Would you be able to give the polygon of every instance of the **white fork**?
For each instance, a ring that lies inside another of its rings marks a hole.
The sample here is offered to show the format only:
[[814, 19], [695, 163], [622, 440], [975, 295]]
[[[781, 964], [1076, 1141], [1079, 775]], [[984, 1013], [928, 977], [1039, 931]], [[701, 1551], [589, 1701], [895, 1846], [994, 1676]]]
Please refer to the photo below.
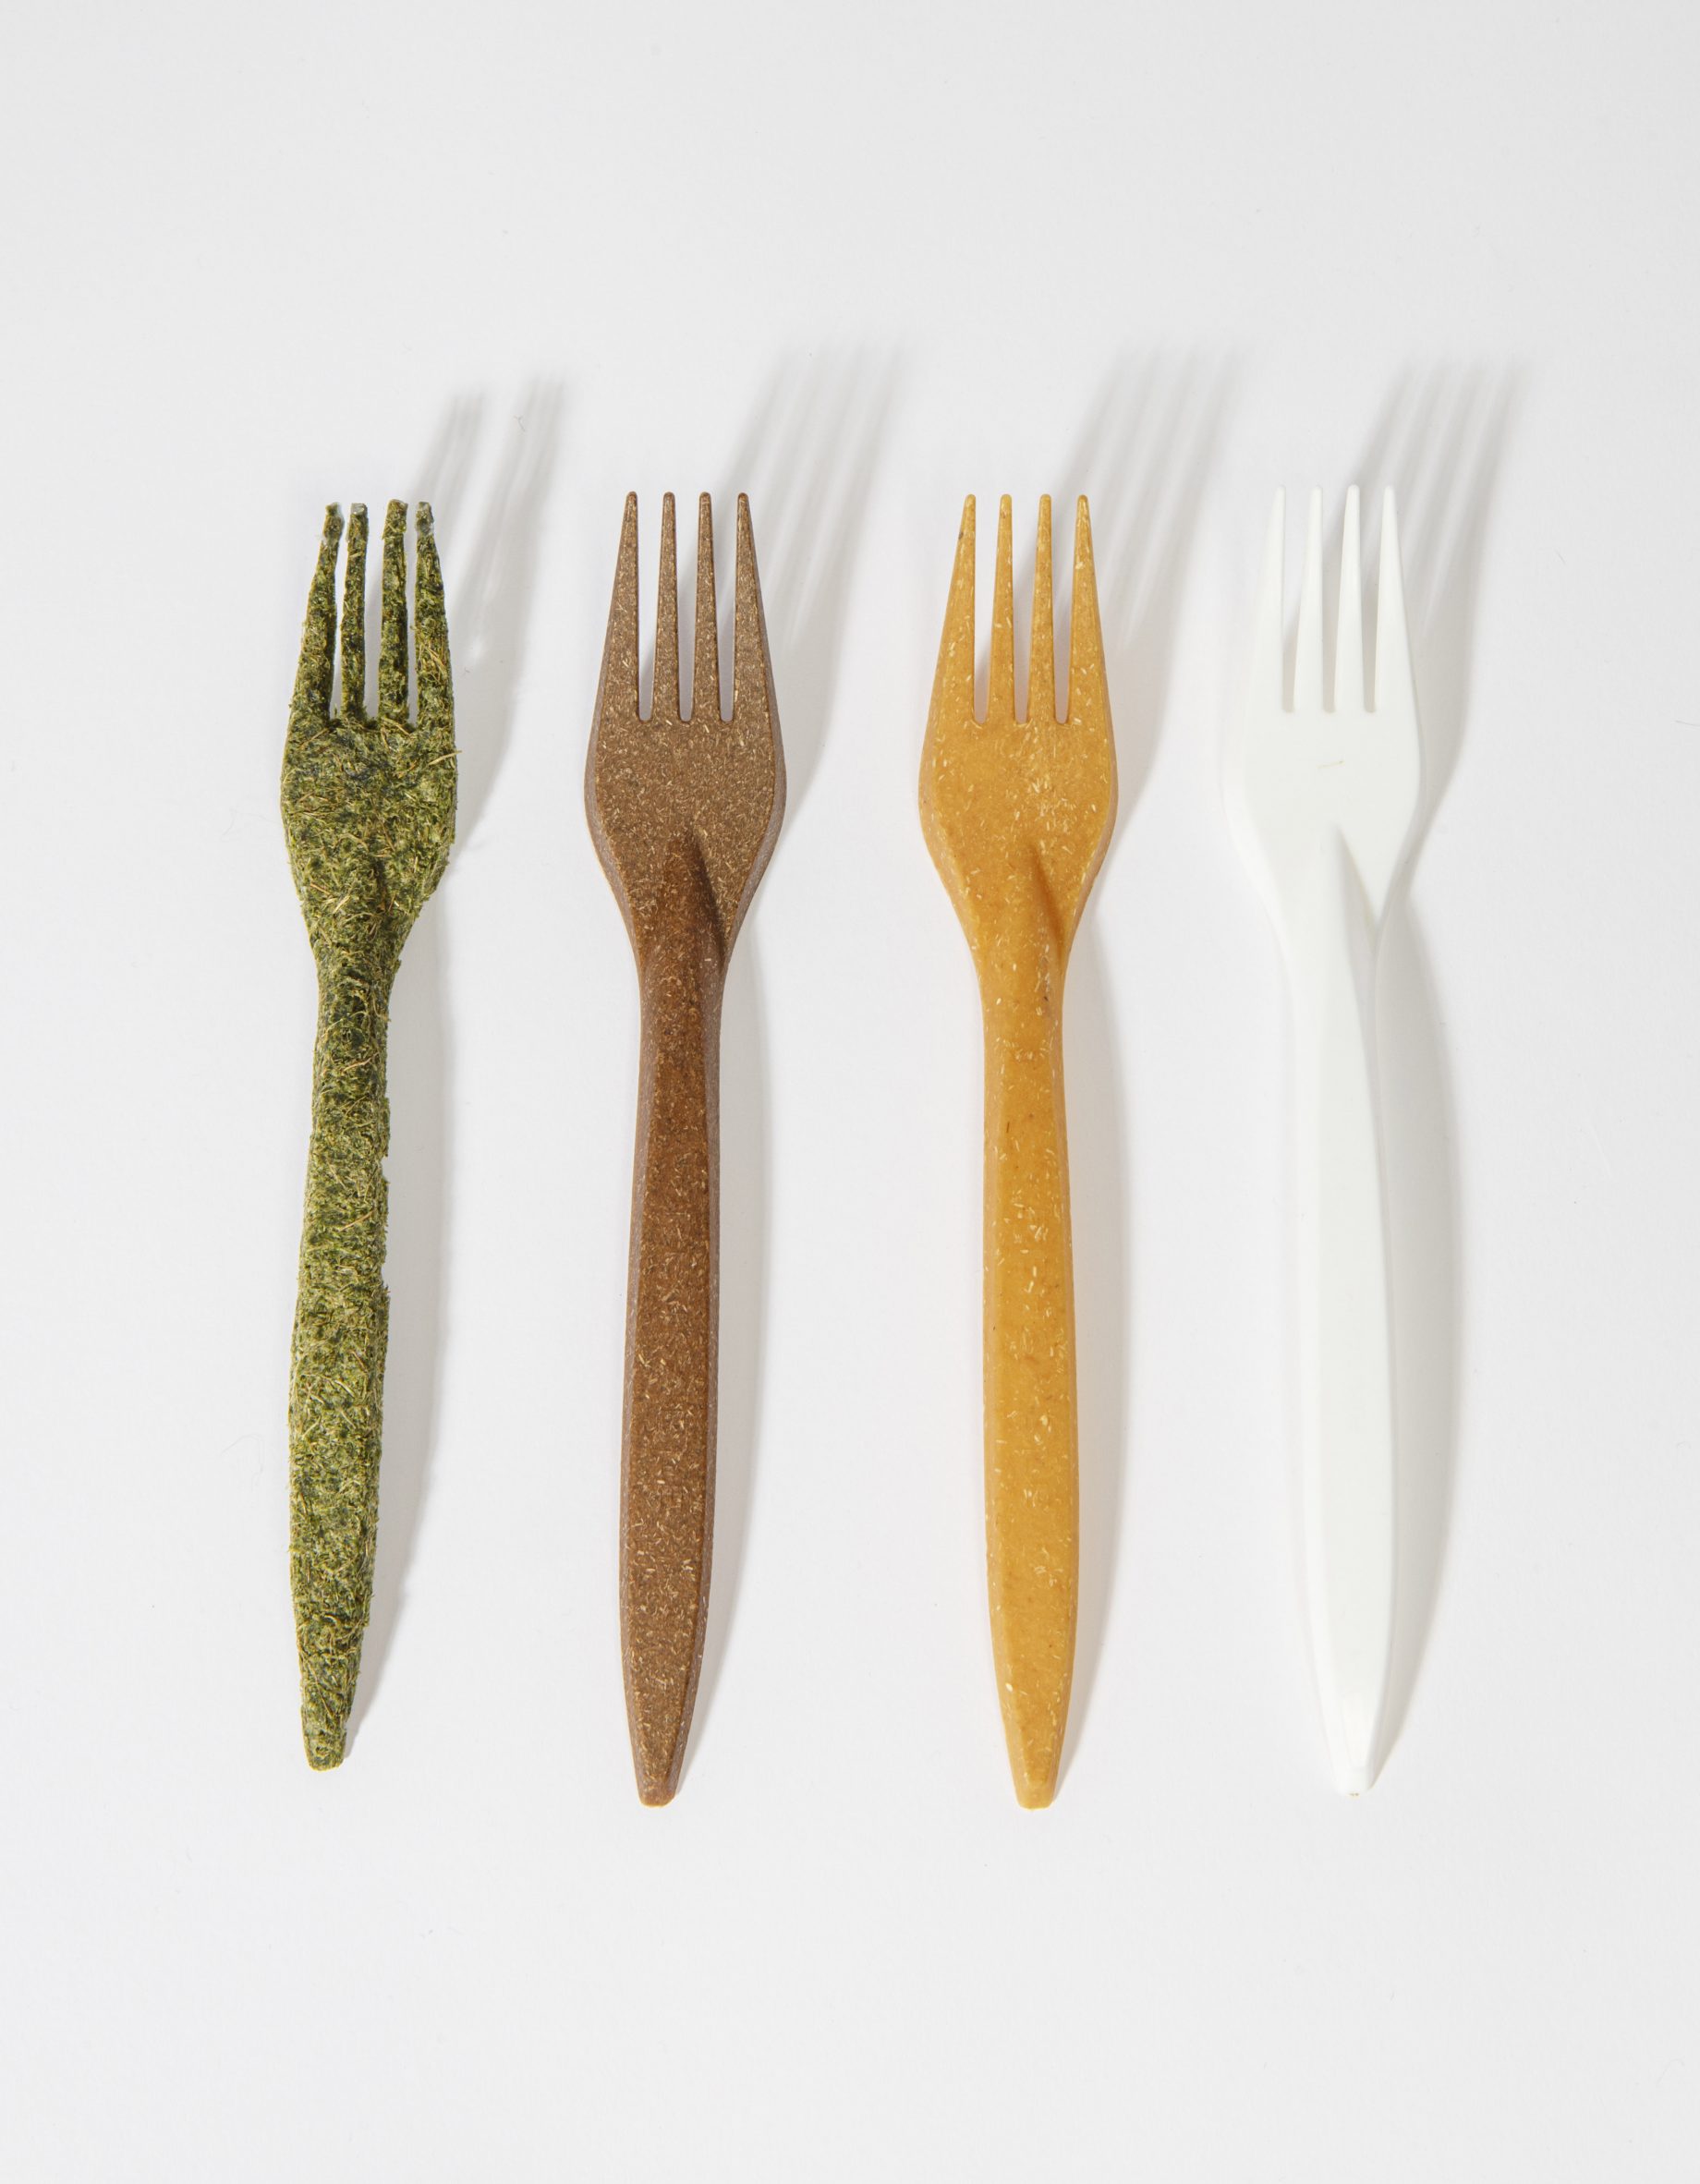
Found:
[[1373, 708], [1365, 703], [1358, 495], [1352, 487], [1345, 504], [1333, 708], [1324, 709], [1320, 491], [1310, 499], [1291, 710], [1283, 701], [1284, 495], [1277, 493], [1266, 556], [1246, 706], [1227, 750], [1225, 790], [1231, 825], [1280, 934], [1291, 997], [1296, 1077], [1303, 1503], [1312, 1644], [1330, 1753], [1340, 1789], [1352, 1795], [1370, 1787], [1379, 1763], [1394, 1616], [1396, 1492], [1390, 1311], [1376, 1085], [1375, 1000], [1378, 950], [1391, 887], [1408, 843], [1419, 798], [1421, 753], [1391, 490], [1383, 502]]

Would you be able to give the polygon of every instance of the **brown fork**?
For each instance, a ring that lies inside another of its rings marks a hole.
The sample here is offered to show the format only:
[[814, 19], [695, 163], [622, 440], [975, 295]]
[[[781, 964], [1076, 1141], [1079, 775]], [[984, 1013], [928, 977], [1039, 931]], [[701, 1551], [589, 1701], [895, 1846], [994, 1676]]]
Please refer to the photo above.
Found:
[[637, 496], [626, 503], [587, 772], [587, 807], [592, 836], [626, 923], [638, 967], [642, 1031], [628, 1300], [621, 1501], [621, 1626], [627, 1711], [640, 1798], [650, 1805], [668, 1802], [676, 1790], [702, 1659], [710, 1576], [717, 1409], [719, 1028], [725, 972], [733, 944], [777, 839], [785, 798], [783, 755], [747, 502], [738, 496], [732, 719], [721, 717], [710, 500], [700, 497], [692, 710], [680, 710], [674, 500], [663, 497], [653, 706], [648, 720], [639, 714]]

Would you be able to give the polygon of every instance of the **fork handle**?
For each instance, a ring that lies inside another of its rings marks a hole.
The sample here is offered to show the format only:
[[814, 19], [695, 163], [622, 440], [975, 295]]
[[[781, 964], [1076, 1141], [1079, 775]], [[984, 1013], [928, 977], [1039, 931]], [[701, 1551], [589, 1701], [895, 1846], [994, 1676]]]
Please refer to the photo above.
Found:
[[1328, 1737], [1340, 1788], [1354, 1794], [1375, 1779], [1391, 1652], [1394, 1611], [1396, 1492], [1389, 1283], [1376, 1073], [1375, 993], [1378, 932], [1342, 844], [1332, 872], [1327, 872], [1291, 961], [1295, 1038], [1303, 1503], [1312, 1642]]
[[382, 1401], [388, 1325], [388, 1292], [382, 1280], [388, 1203], [383, 1161], [390, 1134], [385, 1068], [392, 965], [322, 962], [312, 1090], [312, 1114], [290, 1381], [290, 1561], [301, 1677], [303, 1736], [310, 1764], [320, 1769], [341, 1762], [370, 1604], [377, 1520]]
[[994, 1660], [1010, 1761], [1018, 1799], [1024, 1806], [1045, 1806], [1054, 1795], [1072, 1682], [1077, 1613], [1078, 1498], [1074, 1311], [1062, 1027], [1065, 949], [1046, 916], [1022, 916], [998, 935], [980, 967], [985, 1044], [984, 1250], [984, 1425], [989, 1595]]
[[724, 959], [708, 878], [694, 846], [671, 859], [661, 909], [640, 965], [642, 1037], [629, 1280], [621, 1501], [621, 1628], [628, 1721], [640, 1798], [650, 1805], [669, 1802], [677, 1786], [702, 1659], [710, 1583], [717, 1415], [719, 1041]]

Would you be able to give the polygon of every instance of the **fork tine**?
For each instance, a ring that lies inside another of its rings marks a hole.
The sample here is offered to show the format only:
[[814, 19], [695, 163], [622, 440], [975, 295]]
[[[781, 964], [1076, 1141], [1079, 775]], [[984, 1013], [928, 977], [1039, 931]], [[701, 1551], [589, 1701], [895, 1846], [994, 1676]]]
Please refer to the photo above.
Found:
[[771, 672], [747, 496], [741, 492], [737, 500], [732, 719], [735, 725], [755, 720], [755, 709], [771, 719]]
[[443, 588], [430, 504], [420, 502], [416, 510], [415, 661], [419, 729], [435, 753], [452, 752], [454, 737], [452, 684]]
[[343, 525], [340, 508], [333, 504], [326, 510], [318, 560], [310, 587], [291, 710], [294, 717], [319, 722], [328, 721], [336, 639], [335, 566]]
[[369, 512], [363, 504], [353, 504], [349, 513], [340, 628], [343, 715], [347, 720], [359, 724], [365, 722], [366, 658], [364, 615]]
[[705, 492], [699, 498], [692, 695], [692, 720], [720, 721], [721, 710], [716, 592], [710, 496]]
[[1360, 546], [1359, 491], [1355, 484], [1348, 489], [1343, 517], [1333, 698], [1333, 710], [1357, 711], [1364, 704], [1362, 601], [1362, 579]]
[[661, 564], [658, 583], [657, 632], [653, 680], [651, 717], [672, 722], [678, 722], [680, 689], [678, 648], [677, 580], [674, 497], [669, 492], [663, 494], [661, 541]]
[[1323, 693], [1323, 649], [1321, 559], [1322, 501], [1320, 489], [1313, 489], [1309, 498], [1304, 567], [1296, 639], [1293, 686], [1293, 710], [1298, 713], [1320, 711]]
[[1014, 720], [1012, 504], [1010, 496], [1004, 494], [1000, 503], [990, 642], [987, 718], [990, 722], [1009, 722]]
[[1394, 493], [1390, 487], [1384, 492], [1378, 577], [1375, 690], [1375, 710], [1402, 697], [1415, 705], [1414, 679], [1404, 603]]
[[1029, 722], [1055, 724], [1054, 613], [1052, 589], [1051, 504], [1049, 494], [1039, 499], [1031, 625], [1027, 716]]
[[385, 517], [382, 557], [378, 717], [380, 726], [394, 730], [407, 728], [407, 621], [405, 559], [407, 505], [401, 501], [389, 502]]
[[1284, 490], [1276, 490], [1268, 535], [1257, 611], [1251, 669], [1251, 703], [1257, 708], [1268, 706], [1279, 711], [1284, 709], [1284, 672], [1283, 649], [1285, 505]]
[[971, 493], [965, 501], [936, 673], [931, 710], [933, 716], [953, 725], [973, 721], [975, 714], [974, 666], [975, 649], [976, 504]]
[[597, 722], [612, 712], [634, 722], [638, 716], [638, 496], [629, 491], [625, 501], [596, 710]]
[[1074, 724], [1109, 724], [1108, 692], [1087, 499], [1083, 495], [1077, 499], [1071, 622], [1068, 719]]

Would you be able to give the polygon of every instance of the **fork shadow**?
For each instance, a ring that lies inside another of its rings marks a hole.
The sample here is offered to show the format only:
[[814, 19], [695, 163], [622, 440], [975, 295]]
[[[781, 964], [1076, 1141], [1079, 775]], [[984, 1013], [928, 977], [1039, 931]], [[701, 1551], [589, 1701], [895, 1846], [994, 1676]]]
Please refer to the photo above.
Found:
[[[726, 508], [743, 490], [750, 500], [787, 777], [786, 831], [794, 827], [819, 763], [827, 726], [850, 588], [882, 429], [895, 386], [892, 360], [846, 354], [793, 362], [777, 370], [750, 412], [729, 467]], [[722, 1678], [746, 1560], [759, 1446], [761, 1375], [771, 1207], [765, 1022], [759, 964], [760, 897], [728, 966], [722, 1034], [719, 1393], [712, 1584], [687, 1774]], [[764, 891], [783, 887], [783, 830]], [[730, 642], [722, 629], [722, 674], [729, 673]], [[732, 589], [722, 582], [722, 620]]]
[[[1076, 441], [1067, 474], [1074, 489], [1092, 494], [1094, 553], [1118, 761], [1118, 820], [1098, 884], [1101, 889], [1150, 772], [1172, 677], [1181, 602], [1202, 497], [1237, 368], [1233, 359], [1135, 355], [1113, 367]], [[1089, 1715], [1107, 1636], [1124, 1492], [1129, 1384], [1131, 1219], [1125, 1112], [1119, 1070], [1116, 1014], [1102, 920], [1088, 908], [1071, 960], [1065, 1038], [1075, 1291], [1081, 1524], [1075, 1679], [1062, 1765], [1066, 1778]]]
[[[428, 1494], [442, 1382], [454, 1141], [450, 1120], [453, 1066], [443, 910], [429, 904], [403, 957], [392, 1010], [390, 1204], [386, 1277], [391, 1292], [391, 1330], [384, 1387], [384, 1431], [372, 1604], [350, 1733], [357, 1735], [378, 1694], [392, 1651]], [[511, 737], [542, 539], [543, 511], [561, 437], [561, 388], [540, 382], [527, 391], [500, 454], [465, 561], [455, 551], [464, 527], [467, 489], [482, 431], [483, 404], [478, 396], [458, 397], [446, 408], [418, 476], [416, 497], [431, 501], [443, 553], [453, 661], [458, 761], [457, 856], [469, 852]]]
[[1394, 387], [1370, 435], [1356, 474], [1366, 491], [1365, 566], [1374, 569], [1378, 547], [1380, 486], [1394, 486], [1423, 742], [1423, 793], [1412, 844], [1390, 902], [1382, 944], [1377, 1001], [1378, 1064], [1389, 1223], [1396, 1443], [1397, 1570], [1394, 1644], [1379, 1758], [1383, 1765], [1399, 1739], [1415, 1695], [1438, 1604], [1451, 1521], [1458, 1444], [1463, 1271], [1459, 1253], [1460, 1190], [1450, 1083], [1439, 998], [1409, 895], [1423, 840], [1456, 769], [1469, 710], [1476, 588], [1495, 491], [1522, 389], [1519, 370], [1503, 368], [1411, 370]]

